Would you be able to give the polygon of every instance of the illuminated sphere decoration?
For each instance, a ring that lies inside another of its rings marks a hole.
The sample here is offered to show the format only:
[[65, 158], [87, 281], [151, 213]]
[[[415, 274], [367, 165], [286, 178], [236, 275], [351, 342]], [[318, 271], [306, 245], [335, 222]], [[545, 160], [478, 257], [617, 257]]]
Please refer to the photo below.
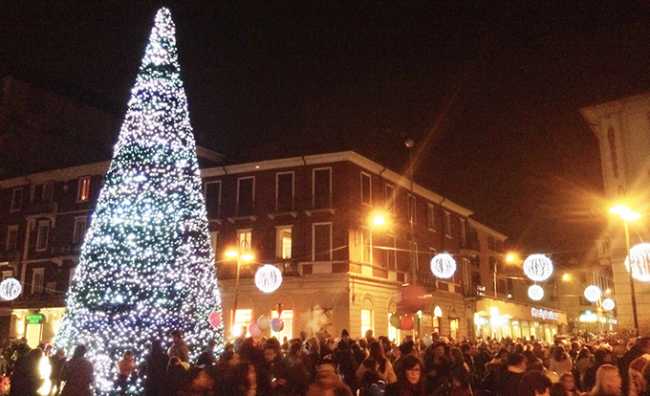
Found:
[[541, 282], [545, 281], [552, 275], [553, 271], [553, 264], [551, 260], [545, 255], [541, 254], [532, 254], [526, 258], [523, 264], [523, 269], [524, 273], [527, 277], [533, 281], [537, 282]]
[[0, 282], [0, 298], [5, 301], [15, 300], [22, 292], [22, 287], [20, 283], [17, 279], [13, 278], [8, 278]]
[[629, 254], [625, 261], [625, 266], [628, 273], [631, 269], [632, 277], [635, 279], [642, 282], [650, 282], [650, 243], [641, 243], [634, 246], [630, 249]]
[[601, 305], [604, 311], [612, 311], [615, 307], [615, 301], [611, 298], [606, 298], [602, 301]]
[[534, 284], [535, 285], [531, 285], [528, 289], [528, 296], [531, 300], [535, 301], [539, 301], [543, 299], [544, 295], [544, 290], [541, 286]]
[[258, 269], [255, 274], [255, 284], [258, 289], [264, 293], [272, 293], [280, 287], [282, 283], [282, 273], [275, 265], [265, 264]]
[[584, 296], [588, 301], [593, 303], [599, 300], [602, 295], [602, 291], [598, 286], [594, 285], [590, 285], [585, 288], [584, 292]]
[[452, 278], [457, 268], [456, 261], [450, 254], [446, 253], [440, 253], [433, 257], [431, 261], [430, 266], [432, 272], [435, 277], [442, 279], [447, 279]]

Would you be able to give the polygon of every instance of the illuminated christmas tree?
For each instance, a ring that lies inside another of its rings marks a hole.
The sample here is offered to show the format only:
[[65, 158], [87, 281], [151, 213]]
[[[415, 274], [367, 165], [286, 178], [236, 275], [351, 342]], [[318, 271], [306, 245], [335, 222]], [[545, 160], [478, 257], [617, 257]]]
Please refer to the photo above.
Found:
[[[155, 21], [135, 83], [109, 169], [87, 232], [66, 302], [67, 310], [55, 343], [70, 352], [80, 342], [88, 347], [88, 356], [95, 368], [97, 394], [111, 392], [116, 374], [116, 364], [126, 350], [134, 350], [138, 364], [142, 361], [152, 339], [168, 340], [168, 333], [173, 330], [182, 330], [194, 359], [212, 338], [222, 345], [221, 305], [208, 229], [208, 224], [194, 139], [179, 64], [175, 38], [175, 29], [169, 9], [163, 8], [156, 13]], [[141, 394], [140, 382], [131, 385], [130, 394]]]

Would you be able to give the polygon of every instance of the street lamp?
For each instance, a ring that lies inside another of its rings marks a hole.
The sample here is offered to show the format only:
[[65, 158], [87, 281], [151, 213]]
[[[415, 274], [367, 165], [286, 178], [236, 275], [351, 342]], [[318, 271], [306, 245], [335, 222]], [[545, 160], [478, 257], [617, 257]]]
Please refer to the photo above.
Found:
[[[610, 208], [610, 213], [614, 214], [620, 217], [623, 222], [624, 226], [626, 252], [626, 256], [629, 256], [630, 250], [629, 223], [637, 220], [641, 217], [640, 213], [635, 211], [624, 204], [617, 204]], [[631, 268], [628, 269], [629, 274], [630, 290], [634, 324], [636, 336], [639, 336], [639, 330], [637, 310], [634, 281], [632, 274]]]
[[410, 240], [409, 248], [411, 261], [411, 276], [412, 278], [411, 283], [416, 284], [416, 268], [414, 256], [415, 256], [416, 252], [414, 252], [415, 242], [414, 217], [415, 207], [411, 207], [411, 201], [414, 197], [414, 176], [413, 149], [415, 146], [415, 141], [411, 138], [407, 138], [404, 143], [404, 144], [408, 151], [409, 161], [408, 169], [410, 182], [410, 192], [411, 196], [408, 198], [409, 206], [409, 218]]
[[566, 272], [562, 274], [561, 279], [562, 282], [571, 282], [573, 279], [573, 277], [571, 273]]
[[231, 338], [233, 335], [234, 321], [238, 305], [239, 284], [240, 276], [240, 268], [242, 263], [250, 263], [254, 261], [255, 257], [253, 253], [249, 251], [243, 251], [239, 249], [234, 248], [230, 248], [225, 251], [224, 256], [227, 261], [236, 261], [236, 275], [235, 292], [234, 299], [233, 308], [230, 314], [230, 332]]
[[379, 209], [375, 209], [370, 212], [367, 221], [369, 232], [369, 236], [370, 264], [374, 266], [373, 241], [373, 235], [374, 231], [382, 231], [388, 229], [390, 226], [390, 215], [385, 210]]

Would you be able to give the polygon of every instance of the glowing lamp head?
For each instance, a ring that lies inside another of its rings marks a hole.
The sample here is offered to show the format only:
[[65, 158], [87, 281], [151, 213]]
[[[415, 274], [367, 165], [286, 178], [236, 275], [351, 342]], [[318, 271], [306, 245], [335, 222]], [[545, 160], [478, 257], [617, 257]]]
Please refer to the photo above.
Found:
[[566, 273], [562, 274], [561, 280], [564, 282], [571, 282], [573, 279], [572, 275], [569, 273]]
[[623, 220], [627, 222], [633, 222], [637, 220], [641, 217], [640, 213], [633, 210], [624, 204], [618, 204], [610, 208], [610, 213], [614, 214], [618, 216]]
[[249, 252], [245, 252], [247, 253], [244, 253], [240, 256], [242, 261], [247, 263], [251, 262], [255, 260], [255, 255]]
[[603, 300], [601, 305], [603, 310], [608, 311], [612, 311], [615, 307], [615, 301], [611, 298], [606, 298]]
[[539, 301], [543, 299], [544, 295], [544, 290], [541, 286], [537, 285], [533, 284], [535, 285], [531, 285], [528, 289], [528, 296], [531, 300], [535, 301]]
[[516, 264], [520, 262], [520, 257], [518, 253], [514, 252], [508, 252], [505, 256], [505, 262], [508, 264]]
[[233, 249], [227, 249], [224, 254], [224, 257], [227, 259], [235, 259], [237, 258], [239, 254], [237, 250]]
[[373, 229], [383, 229], [389, 226], [389, 216], [385, 211], [381, 210], [373, 210], [370, 214], [368, 220], [368, 225]]
[[585, 288], [584, 292], [584, 296], [588, 301], [593, 303], [597, 301], [601, 298], [602, 294], [601, 290], [598, 286], [594, 285], [590, 285]]

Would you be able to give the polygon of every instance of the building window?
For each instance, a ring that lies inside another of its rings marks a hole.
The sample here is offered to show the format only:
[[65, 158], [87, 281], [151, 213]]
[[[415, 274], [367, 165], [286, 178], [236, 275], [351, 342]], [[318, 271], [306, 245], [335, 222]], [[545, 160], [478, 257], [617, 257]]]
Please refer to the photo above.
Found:
[[355, 229], [350, 232], [351, 238], [350, 255], [350, 259], [353, 261], [363, 263], [370, 263], [370, 248], [371, 244], [370, 237], [370, 232], [366, 229]]
[[252, 230], [250, 229], [243, 229], [241, 230], [237, 230], [237, 239], [240, 252], [241, 251], [247, 251], [252, 249]]
[[276, 174], [276, 210], [280, 212], [292, 211], [294, 208], [294, 196], [295, 192], [294, 181], [294, 172], [280, 172]]
[[243, 334], [249, 336], [248, 328], [252, 321], [252, 309], [237, 309], [234, 316], [234, 322], [231, 327], [231, 333], [233, 337], [238, 337]]
[[450, 319], [450, 337], [455, 340], [459, 339], [458, 338], [459, 323], [459, 319]]
[[87, 219], [84, 215], [83, 217], [76, 217], [74, 221], [73, 234], [72, 240], [73, 244], [77, 244], [82, 242], [87, 228]]
[[13, 271], [9, 270], [5, 271], [2, 271], [2, 280], [13, 277]]
[[90, 199], [91, 183], [91, 176], [83, 176], [78, 179], [77, 202], [86, 202]]
[[312, 188], [312, 195], [313, 207], [316, 209], [332, 208], [332, 185], [331, 168], [315, 168], [312, 172], [312, 177], [313, 181]]
[[481, 285], [481, 277], [479, 272], [472, 272], [471, 278], [472, 286], [472, 290], [478, 294], [480, 296], [479, 289]]
[[283, 310], [279, 316], [277, 310], [273, 310], [271, 315], [272, 319], [280, 317], [284, 323], [282, 331], [278, 332], [272, 331], [272, 335], [282, 343], [285, 338], [290, 341], [293, 337], [293, 326], [294, 314], [293, 310]]
[[435, 207], [434, 205], [429, 203], [427, 206], [427, 228], [430, 230], [435, 230]]
[[41, 194], [41, 200], [44, 202], [50, 202], [53, 200], [54, 184], [53, 182], [47, 182], [43, 184]]
[[312, 261], [332, 261], [332, 223], [314, 223], [312, 226]]
[[371, 175], [364, 172], [360, 172], [360, 185], [361, 199], [361, 203], [367, 205], [372, 205], [372, 180]]
[[389, 319], [387, 320], [388, 326], [388, 332], [387, 332], [389, 340], [397, 344], [399, 344], [400, 338], [400, 329], [396, 328], [390, 324], [390, 319], [393, 314], [389, 312], [387, 318]]
[[276, 229], [276, 257], [282, 259], [292, 259], [292, 226], [277, 226]]
[[44, 274], [45, 268], [36, 268], [32, 270], [31, 294], [43, 294], [44, 278]]
[[395, 200], [395, 190], [394, 186], [390, 184], [386, 184], [384, 187], [384, 192], [385, 208], [392, 213], [394, 210], [395, 204], [394, 206]]
[[253, 213], [255, 196], [255, 176], [250, 176], [248, 177], [241, 177], [237, 179], [237, 212], [238, 216], [248, 216]]
[[361, 333], [360, 333], [362, 337], [365, 336], [366, 332], [370, 330], [374, 332], [374, 323], [373, 310], [369, 309], [361, 309]]
[[43, 251], [47, 249], [49, 236], [50, 224], [50, 220], [38, 220], [37, 230], [36, 247], [36, 251]]
[[444, 220], [445, 236], [451, 238], [452, 234], [451, 213], [446, 211], [444, 213]]
[[213, 219], [220, 218], [221, 214], [222, 194], [222, 181], [209, 181], [204, 184], [204, 191], [208, 218]]
[[415, 268], [417, 272], [418, 270], [419, 272], [418, 263], [418, 246], [416, 242], [409, 242], [409, 250], [410, 268]]
[[7, 233], [5, 243], [5, 248], [7, 252], [13, 251], [17, 250], [18, 240], [18, 235], [19, 225], [9, 225], [7, 228]]
[[417, 223], [416, 222], [416, 208], [417, 204], [415, 195], [409, 194], [408, 197], [408, 214], [409, 222], [413, 224]]
[[466, 222], [464, 218], [459, 218], [459, 224], [460, 232], [461, 244], [463, 247], [467, 245], [467, 243]]
[[14, 212], [19, 211], [22, 209], [24, 196], [24, 189], [23, 187], [13, 188], [12, 193], [10, 208], [10, 212]]

